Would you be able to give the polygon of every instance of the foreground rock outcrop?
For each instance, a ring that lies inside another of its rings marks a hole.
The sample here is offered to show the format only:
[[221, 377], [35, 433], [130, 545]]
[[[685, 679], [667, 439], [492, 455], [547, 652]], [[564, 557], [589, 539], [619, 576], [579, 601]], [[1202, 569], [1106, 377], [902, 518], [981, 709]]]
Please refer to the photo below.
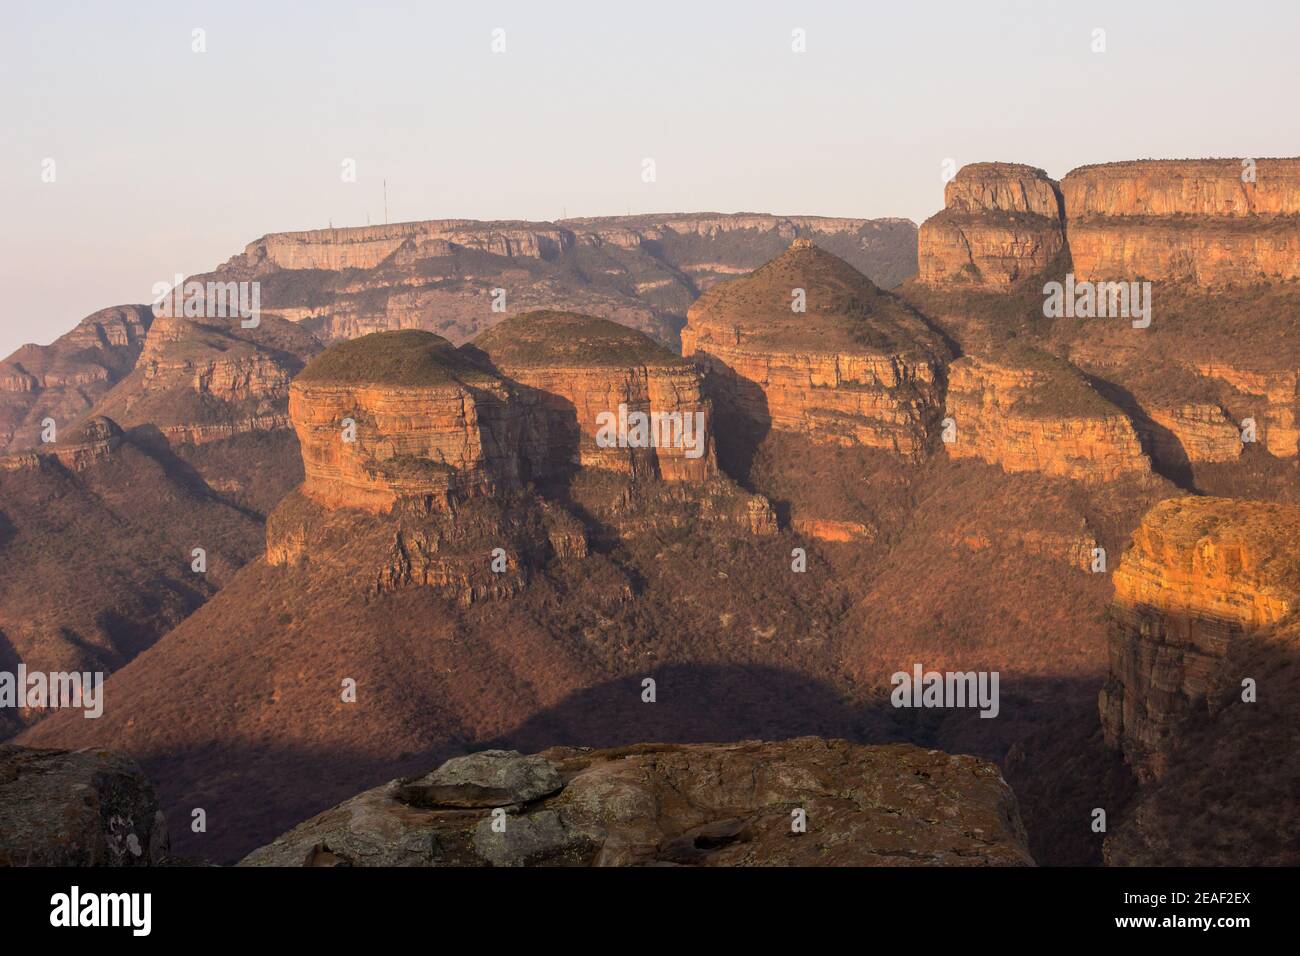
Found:
[[835, 740], [800, 738], [786, 741], [688, 745], [642, 744], [606, 750], [560, 747], [531, 756], [492, 750], [452, 759], [430, 774], [397, 781], [364, 793], [300, 825], [244, 859], [245, 866], [581, 866], [946, 865], [969, 866], [1032, 865], [1014, 796], [991, 763], [906, 745], [866, 746]]
[[1096, 483], [1149, 475], [1152, 469], [1129, 417], [1097, 393], [1077, 370], [1058, 358], [1032, 348], [1012, 345], [987, 355], [967, 355], [950, 365], [947, 400], [951, 440], [944, 445], [953, 458], [975, 457], [1000, 466], [1007, 472], [1032, 472]]
[[0, 866], [155, 866], [165, 861], [169, 847], [166, 822], [150, 782], [133, 760], [119, 753], [99, 750], [52, 750], [0, 745]]
[[1114, 576], [1115, 596], [1109, 640], [1110, 675], [1100, 703], [1107, 740], [1121, 749], [1141, 780], [1161, 777], [1181, 722], [1194, 711], [1207, 705], [1209, 690], [1232, 643], [1250, 633], [1282, 621], [1300, 606], [1300, 509], [1277, 504], [1232, 499], [1183, 497], [1163, 501], [1146, 515]]
[[945, 209], [923, 223], [918, 234], [918, 280], [929, 285], [956, 283], [1005, 289], [1022, 278], [1043, 272], [1064, 249], [1065, 237], [1061, 200], [1057, 184], [1041, 169], [1013, 163], [977, 163], [964, 166], [945, 186]]
[[711, 392], [732, 426], [762, 431], [773, 429], [798, 433], [813, 442], [868, 446], [912, 459], [923, 453], [939, 414], [944, 344], [916, 313], [880, 289], [842, 260], [803, 239], [797, 239], [786, 252], [748, 276], [714, 287], [691, 307], [682, 337], [683, 355], [696, 358], [709, 372]]

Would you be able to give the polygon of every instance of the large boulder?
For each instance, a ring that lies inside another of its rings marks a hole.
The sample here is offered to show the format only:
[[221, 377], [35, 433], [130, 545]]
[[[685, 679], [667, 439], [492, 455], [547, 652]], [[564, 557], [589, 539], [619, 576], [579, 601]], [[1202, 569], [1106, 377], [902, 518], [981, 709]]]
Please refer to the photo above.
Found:
[[398, 781], [370, 790], [302, 824], [246, 857], [241, 866], [348, 865], [369, 866], [662, 865], [735, 866], [778, 865], [1032, 865], [1014, 796], [992, 763], [908, 745], [868, 746], [840, 740], [800, 738], [786, 741], [688, 745], [646, 744], [601, 750], [560, 747], [529, 757], [498, 750], [454, 759], [419, 781]]
[[166, 822], [150, 782], [132, 759], [120, 753], [95, 749], [68, 751], [0, 745], [0, 866], [143, 866], [164, 863], [169, 845]]

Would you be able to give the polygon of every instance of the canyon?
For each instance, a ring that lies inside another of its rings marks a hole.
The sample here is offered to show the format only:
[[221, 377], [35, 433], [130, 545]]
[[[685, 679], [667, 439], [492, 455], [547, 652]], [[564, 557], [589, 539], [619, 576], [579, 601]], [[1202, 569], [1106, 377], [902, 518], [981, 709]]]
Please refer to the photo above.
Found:
[[907, 220], [706, 213], [593, 218], [549, 222], [441, 220], [273, 234], [261, 238], [202, 280], [260, 282], [264, 312], [299, 323], [327, 342], [375, 331], [418, 328], [440, 334], [459, 346], [505, 317], [491, 303], [503, 293], [509, 313], [554, 309], [599, 315], [647, 333], [673, 347], [691, 300], [718, 280], [751, 271], [799, 234], [815, 236], [887, 287], [899, 283], [915, 269], [915, 226]]
[[[1248, 184], [1238, 160], [1146, 161], [1079, 168], [1056, 182], [1035, 166], [972, 163], [945, 185], [943, 210], [918, 229], [894, 220], [691, 214], [530, 223], [447, 220], [267, 235], [207, 276], [262, 283], [262, 324], [152, 316], [143, 306], [96, 312], [55, 345], [19, 350], [0, 379], [7, 452], [0, 465], [0, 660], [110, 669], [103, 718], [29, 714], [0, 727], [30, 752], [88, 746], [135, 759], [173, 822], [201, 806], [216, 823], [206, 835], [171, 830], [178, 857], [261, 865], [584, 865], [1292, 863], [1297, 569], [1300, 493], [1295, 160], [1258, 160]], [[1001, 674], [999, 715], [892, 707], [889, 674], [925, 667]], [[1064, 277], [1153, 281], [1153, 323], [1044, 316], [1042, 285]], [[600, 417], [622, 409], [701, 421], [701, 450], [600, 440]], [[808, 840], [789, 838], [790, 810], [810, 805]], [[548, 781], [543, 791], [512, 794], [503, 776]], [[509, 808], [505, 839], [483, 825], [497, 805]], [[42, 444], [36, 425], [53, 414], [60, 439]], [[208, 549], [209, 573], [189, 571], [194, 546]], [[1108, 834], [1087, 828], [1094, 807], [1111, 815]]]

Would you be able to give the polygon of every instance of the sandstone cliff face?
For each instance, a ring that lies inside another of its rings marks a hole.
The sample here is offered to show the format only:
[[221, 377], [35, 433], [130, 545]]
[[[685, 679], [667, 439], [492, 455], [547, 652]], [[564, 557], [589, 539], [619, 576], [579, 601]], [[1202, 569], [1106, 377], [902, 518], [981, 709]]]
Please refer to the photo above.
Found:
[[1127, 217], [1180, 216], [1247, 218], [1259, 216], [1300, 214], [1300, 159], [1261, 159], [1256, 162], [1254, 182], [1243, 181], [1243, 160], [1145, 160], [1086, 166], [1071, 171], [1060, 183], [1068, 217], [1109, 216]]
[[585, 556], [588, 547], [582, 527], [569, 513], [522, 492], [527, 449], [546, 448], [545, 427], [516, 396], [516, 387], [429, 332], [413, 331], [378, 333], [335, 346], [310, 364], [292, 383], [289, 408], [302, 450], [305, 478], [301, 487], [282, 501], [267, 521], [267, 562], [276, 567], [309, 567], [367, 593], [385, 593], [411, 586], [429, 587], [465, 605], [520, 592], [534, 569], [553, 557]]
[[[915, 272], [915, 227], [909, 220], [873, 220], [709, 213], [577, 219], [554, 223], [441, 220], [267, 235], [203, 279], [259, 281], [263, 313], [303, 324], [326, 342], [380, 331], [419, 328], [440, 334], [457, 344], [470, 340], [507, 316], [542, 309], [560, 309], [601, 316], [642, 331], [675, 348], [682, 319], [698, 292], [725, 278], [751, 270], [775, 254], [797, 235], [814, 235], [883, 285], [893, 286]], [[506, 295], [502, 313], [497, 289]]]
[[1057, 185], [1041, 170], [1015, 164], [979, 163], [963, 167], [945, 189], [945, 209], [922, 224], [918, 237], [919, 281], [932, 286], [961, 282], [976, 287], [1005, 287], [1041, 271], [1068, 247], [1078, 280], [1172, 280], [1205, 287], [1291, 280], [1300, 275], [1300, 159], [1260, 159], [1253, 165], [1253, 181], [1244, 181], [1241, 160], [1152, 160], [1087, 166], [1071, 171]]
[[1218, 361], [1197, 363], [1196, 371], [1205, 377], [1221, 381], [1247, 397], [1245, 408], [1256, 420], [1257, 438], [1275, 458], [1295, 457], [1300, 447], [1300, 372], [1294, 369], [1253, 369]]
[[95, 312], [49, 346], [27, 345], [0, 362], [0, 452], [25, 450], [41, 444], [42, 420], [53, 417], [57, 428], [71, 427], [94, 403], [131, 370], [142, 349], [153, 316], [147, 306], [119, 306]]
[[0, 745], [0, 866], [85, 867], [149, 866], [165, 863], [169, 844], [166, 823], [153, 789], [136, 763], [124, 754], [94, 750], [67, 751]]
[[1099, 701], [1107, 740], [1122, 750], [1140, 779], [1149, 780], [1162, 776], [1181, 721], [1194, 711], [1206, 708], [1207, 692], [1231, 643], [1256, 630], [1277, 623], [1300, 607], [1300, 554], [1294, 544], [1300, 537], [1300, 509], [1269, 503], [1217, 498], [1175, 498], [1160, 503], [1145, 516], [1113, 577], [1116, 594], [1109, 637], [1110, 677]]
[[1171, 460], [1182, 454], [1192, 464], [1236, 461], [1241, 455], [1244, 447], [1238, 427], [1217, 404], [1192, 401], [1170, 407], [1148, 406], [1146, 410], [1150, 418], [1159, 427], [1150, 430], [1148, 439], [1151, 443], [1153, 456], [1158, 460]]
[[155, 427], [172, 445], [200, 445], [246, 433], [286, 429], [289, 425], [287, 406], [290, 380], [321, 347], [308, 333], [281, 320], [265, 316], [260, 328], [244, 329], [234, 320], [161, 317], [154, 320], [133, 371], [95, 406], [95, 412], [112, 418], [128, 429], [139, 425]]
[[1042, 272], [1064, 249], [1064, 232], [1058, 186], [1040, 169], [1017, 164], [979, 163], [963, 167], [945, 187], [945, 209], [922, 224], [918, 238], [918, 278], [929, 286], [957, 282], [1003, 289], [1023, 278]]
[[1253, 181], [1244, 181], [1241, 160], [1172, 160], [1128, 162], [1078, 168], [1061, 180], [1074, 271], [1080, 279], [1120, 279], [1183, 280], [1202, 286], [1295, 279], [1300, 271], [1300, 159], [1261, 159], [1255, 164]]
[[471, 364], [444, 339], [426, 332], [407, 331], [374, 334], [336, 347], [308, 366], [290, 387], [289, 413], [301, 444], [306, 478], [301, 491], [308, 497], [332, 508], [347, 507], [382, 513], [404, 498], [421, 498], [430, 509], [449, 511], [454, 498], [512, 490], [518, 483], [517, 449], [523, 424], [521, 410], [511, 403], [510, 388], [499, 378]]
[[[915, 315], [836, 257], [801, 239], [786, 252], [748, 277], [721, 284], [703, 295], [691, 308], [682, 335], [683, 355], [696, 358], [710, 374], [710, 386], [718, 403], [743, 425], [800, 433], [811, 441], [880, 448], [911, 459], [924, 451], [937, 415], [945, 348]], [[807, 312], [792, 310], [797, 289], [804, 294]]]
[[454, 246], [510, 257], [551, 258], [573, 245], [575, 238], [571, 231], [547, 224], [516, 222], [483, 222], [461, 219], [428, 221], [271, 234], [249, 245], [243, 255], [247, 265], [254, 266], [267, 265], [282, 269], [342, 271], [348, 269], [373, 269], [396, 253], [409, 259], [445, 254]]
[[1058, 359], [1030, 349], [1009, 348], [987, 356], [966, 356], [950, 365], [946, 414], [954, 421], [953, 441], [944, 445], [952, 458], [976, 457], [1012, 472], [1035, 472], [1094, 484], [1149, 475], [1151, 468], [1132, 423], [1123, 412], [1099, 396], [1073, 367]]
[[[712, 437], [711, 406], [702, 393], [702, 376], [695, 367], [643, 335], [603, 319], [558, 312], [536, 312], [509, 319], [474, 341], [473, 348], [516, 386], [516, 399], [527, 407], [527, 415], [539, 425], [531, 433], [544, 436], [545, 447], [527, 450], [531, 473], [540, 478], [566, 474], [575, 467], [602, 468], [634, 476], [700, 482], [717, 475], [716, 453]], [[620, 406], [630, 414], [659, 415], [670, 425], [654, 438], [653, 447], [620, 447], [610, 444], [608, 431], [602, 435], [601, 424], [620, 417]]]
[[[463, 351], [431, 333], [415, 331], [380, 333], [337, 345], [311, 363], [292, 383], [289, 408], [302, 450], [305, 478], [300, 490], [284, 500], [268, 521], [267, 560], [273, 566], [337, 564], [337, 574], [378, 592], [413, 585], [430, 586], [464, 603], [517, 593], [533, 570], [553, 557], [584, 556], [588, 545], [583, 527], [565, 510], [524, 489], [530, 482], [569, 494], [576, 475], [590, 471], [616, 475], [625, 484], [594, 493], [591, 508], [627, 535], [651, 512], [656, 523], [669, 526], [677, 517], [721, 521], [753, 533], [770, 534], [776, 522], [765, 499], [743, 493], [718, 473], [711, 440], [709, 404], [700, 395], [700, 373], [641, 334], [603, 320], [563, 313], [539, 313], [513, 319]], [[691, 415], [695, 438], [679, 447], [603, 447], [596, 442], [597, 414], [618, 414], [619, 403], [647, 412]], [[693, 489], [686, 496], [662, 493], [659, 480]]]
[[1115, 217], [1069, 220], [1068, 234], [1075, 275], [1080, 280], [1182, 280], [1202, 287], [1282, 281], [1300, 278], [1300, 222], [1281, 220], [1266, 222], [1222, 218], [1185, 221]]
[[[800, 738], [783, 742], [691, 745], [643, 744], [609, 750], [555, 748], [530, 757], [510, 751], [488, 751], [452, 759], [431, 773], [370, 790], [305, 822], [242, 860], [245, 866], [570, 866], [1032, 865], [1014, 796], [991, 764], [905, 745], [868, 747], [835, 740]], [[506, 807], [505, 832], [493, 832], [491, 814], [494, 807]], [[807, 832], [793, 832], [791, 816], [802, 809]]]

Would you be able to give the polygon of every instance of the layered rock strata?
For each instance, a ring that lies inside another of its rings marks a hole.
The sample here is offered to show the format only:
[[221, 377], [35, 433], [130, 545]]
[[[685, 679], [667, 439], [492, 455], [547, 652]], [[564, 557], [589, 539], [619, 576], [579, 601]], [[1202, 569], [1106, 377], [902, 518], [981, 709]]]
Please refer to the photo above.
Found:
[[1244, 448], [1239, 428], [1218, 404], [1191, 401], [1164, 407], [1153, 405], [1147, 407], [1146, 412], [1155, 427], [1148, 429], [1145, 437], [1149, 441], [1153, 457], [1157, 460], [1173, 460], [1182, 455], [1192, 464], [1227, 462], [1238, 460]]
[[428, 507], [447, 512], [454, 497], [511, 491], [519, 486], [517, 453], [525, 420], [506, 382], [473, 363], [440, 336], [413, 330], [374, 334], [336, 346], [308, 365], [290, 387], [289, 413], [301, 444], [305, 474], [302, 494], [327, 506], [385, 512], [401, 499], [422, 498]]
[[95, 413], [111, 417], [125, 427], [145, 426], [157, 430], [173, 445], [200, 445], [241, 434], [288, 429], [287, 405], [290, 380], [321, 347], [308, 333], [284, 321], [268, 317], [255, 329], [243, 329], [237, 319], [201, 319], [161, 316], [154, 320], [134, 369], [95, 406]]
[[201, 280], [259, 282], [263, 313], [303, 324], [326, 342], [378, 331], [419, 328], [440, 334], [460, 345], [507, 316], [546, 308], [600, 315], [644, 332], [675, 348], [682, 319], [698, 292], [721, 280], [750, 271], [775, 254], [797, 235], [815, 235], [883, 285], [896, 285], [915, 271], [915, 226], [909, 221], [705, 213], [616, 217], [545, 222], [442, 220], [267, 235]]
[[[607, 320], [561, 312], [533, 312], [507, 320], [474, 341], [472, 349], [517, 386], [516, 397], [530, 407], [529, 414], [541, 421], [547, 447], [529, 450], [533, 474], [544, 476], [564, 473], [576, 467], [595, 467], [638, 477], [656, 477], [664, 480], [702, 482], [717, 474], [710, 405], [702, 392], [702, 376], [694, 366], [644, 335]], [[647, 416], [653, 427], [647, 435], [639, 435], [633, 416]]]
[[1036, 472], [1095, 484], [1148, 475], [1152, 470], [1130, 418], [1096, 392], [1078, 371], [1058, 358], [1027, 347], [1009, 346], [987, 355], [962, 357], [950, 366], [947, 397], [948, 435], [952, 438], [943, 445], [952, 458], [978, 457], [1009, 472]]
[[692, 305], [682, 334], [683, 354], [696, 359], [709, 373], [713, 397], [740, 425], [799, 433], [814, 442], [869, 446], [910, 458], [922, 454], [938, 416], [945, 347], [917, 315], [844, 262], [805, 239], [797, 239], [786, 252], [748, 276], [715, 286]]
[[1207, 706], [1207, 694], [1230, 645], [1244, 636], [1280, 622], [1300, 607], [1300, 508], [1246, 500], [1184, 497], [1163, 501], [1145, 516], [1114, 575], [1115, 596], [1109, 639], [1110, 676], [1099, 701], [1107, 740], [1121, 749], [1141, 780], [1161, 777], [1180, 724], [1188, 715]]
[[1245, 398], [1240, 403], [1242, 411], [1250, 412], [1256, 423], [1256, 438], [1274, 457], [1283, 458], [1295, 457], [1300, 449], [1300, 372], [1295, 369], [1277, 369], [1251, 368], [1220, 361], [1197, 362], [1196, 370], [1200, 375], [1222, 382]]
[[918, 237], [918, 280], [934, 286], [955, 282], [1004, 289], [1025, 277], [1043, 272], [1061, 253], [1066, 241], [1058, 186], [1042, 169], [1011, 163], [978, 163], [964, 166], [945, 187], [945, 209], [922, 224]]
[[92, 407], [112, 386], [130, 372], [142, 350], [153, 318], [147, 306], [128, 305], [104, 309], [87, 317], [49, 346], [25, 345], [0, 363], [0, 452], [25, 450], [40, 445], [46, 419], [53, 419], [56, 429], [70, 427]]
[[975, 287], [1003, 288], [1043, 271], [1067, 247], [1077, 281], [1179, 281], [1202, 287], [1295, 280], [1300, 274], [1300, 159], [1224, 160], [1148, 160], [1079, 167], [1055, 184], [1042, 170], [1016, 164], [978, 163], [963, 167], [945, 188], [945, 209], [922, 224], [918, 236], [919, 281], [933, 287], [960, 282]]
[[[868, 747], [839, 740], [800, 738], [783, 742], [685, 745], [643, 744], [607, 750], [555, 748], [530, 757], [507, 751], [487, 751], [453, 759], [426, 776], [403, 779], [364, 793], [305, 822], [242, 860], [244, 866], [585, 866], [1032, 865], [1014, 796], [991, 763], [905, 745]], [[504, 809], [504, 829], [494, 824], [496, 808]]]
[[1202, 287], [1300, 278], [1300, 159], [1261, 159], [1257, 161], [1224, 160], [1149, 160], [1087, 166], [1071, 171], [1061, 182], [1074, 273], [1081, 280], [1119, 279], [1184, 280]]

